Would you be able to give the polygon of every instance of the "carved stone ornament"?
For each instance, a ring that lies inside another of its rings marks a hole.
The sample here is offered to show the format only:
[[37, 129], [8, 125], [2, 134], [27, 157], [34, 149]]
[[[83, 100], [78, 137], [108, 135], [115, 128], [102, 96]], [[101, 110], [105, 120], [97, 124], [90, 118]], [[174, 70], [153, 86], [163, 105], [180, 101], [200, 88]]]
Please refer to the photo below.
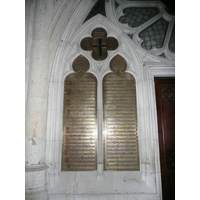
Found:
[[106, 59], [108, 54], [107, 51], [111, 51], [117, 49], [118, 45], [118, 41], [115, 38], [111, 37], [107, 37], [107, 35], [106, 31], [102, 28], [97, 28], [92, 31], [92, 38], [90, 37], [84, 38], [81, 42], [81, 48], [86, 51], [92, 51], [92, 57], [96, 60], [102, 60]]

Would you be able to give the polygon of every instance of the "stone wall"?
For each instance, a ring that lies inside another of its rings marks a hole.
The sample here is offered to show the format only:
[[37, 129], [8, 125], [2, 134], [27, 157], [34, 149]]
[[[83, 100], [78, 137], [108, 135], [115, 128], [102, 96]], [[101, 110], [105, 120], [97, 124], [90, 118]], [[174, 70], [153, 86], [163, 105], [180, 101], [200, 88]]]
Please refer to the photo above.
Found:
[[[25, 138], [26, 146], [25, 152], [26, 176], [26, 199], [141, 199], [156, 200], [161, 199], [160, 167], [158, 141], [155, 99], [154, 88], [154, 76], [174, 76], [174, 59], [165, 59], [149, 53], [138, 47], [122, 30], [115, 18], [113, 12], [114, 0], [106, 1], [106, 10], [108, 19], [101, 15], [97, 15], [83, 24], [83, 22], [96, 0], [26, 0], [26, 62], [26, 134]], [[132, 172], [107, 172], [103, 171], [102, 140], [102, 98], [101, 94], [102, 88], [102, 79], [104, 75], [110, 72], [109, 65], [111, 59], [118, 54], [122, 56], [126, 59], [128, 66], [127, 72], [133, 75], [136, 80], [136, 85], [138, 108], [138, 122], [140, 157], [140, 171]], [[72, 73], [72, 61], [80, 55], [84, 55], [89, 60], [91, 68], [89, 72], [95, 75], [98, 81], [98, 113], [99, 123], [98, 130], [99, 136], [98, 167], [97, 171], [87, 172], [61, 172], [62, 117], [64, 79], [68, 74]], [[80, 48], [80, 41], [85, 37], [89, 37], [93, 29], [98, 27], [102, 27], [107, 31], [108, 35], [117, 38], [119, 42], [119, 49], [108, 53], [108, 58], [101, 62], [93, 60], [89, 52], [86, 52]]]

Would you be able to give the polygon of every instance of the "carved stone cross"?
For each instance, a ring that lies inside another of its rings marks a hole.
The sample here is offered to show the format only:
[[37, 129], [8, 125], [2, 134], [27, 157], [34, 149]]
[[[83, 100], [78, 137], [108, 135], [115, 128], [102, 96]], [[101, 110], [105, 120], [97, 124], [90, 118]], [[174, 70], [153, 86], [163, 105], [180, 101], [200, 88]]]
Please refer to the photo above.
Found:
[[88, 51], [92, 51], [92, 57], [96, 60], [103, 60], [107, 58], [108, 52], [106, 51], [111, 51], [117, 49], [118, 45], [118, 41], [115, 38], [111, 37], [107, 37], [107, 35], [106, 31], [102, 28], [97, 28], [92, 31], [92, 38], [90, 37], [84, 38], [81, 42], [81, 48], [84, 50]]

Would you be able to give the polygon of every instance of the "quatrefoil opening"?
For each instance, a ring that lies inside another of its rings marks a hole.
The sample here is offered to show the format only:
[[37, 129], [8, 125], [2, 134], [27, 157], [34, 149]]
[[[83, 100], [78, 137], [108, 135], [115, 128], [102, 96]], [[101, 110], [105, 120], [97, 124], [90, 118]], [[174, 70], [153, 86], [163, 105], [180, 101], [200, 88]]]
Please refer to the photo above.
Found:
[[112, 51], [117, 49], [118, 45], [118, 41], [113, 37], [107, 37], [107, 32], [102, 28], [97, 28], [92, 31], [92, 37], [87, 37], [82, 40], [80, 46], [81, 44], [81, 48], [86, 51], [92, 51], [92, 56], [95, 60], [100, 61], [106, 59], [108, 55], [108, 52], [106, 51]]

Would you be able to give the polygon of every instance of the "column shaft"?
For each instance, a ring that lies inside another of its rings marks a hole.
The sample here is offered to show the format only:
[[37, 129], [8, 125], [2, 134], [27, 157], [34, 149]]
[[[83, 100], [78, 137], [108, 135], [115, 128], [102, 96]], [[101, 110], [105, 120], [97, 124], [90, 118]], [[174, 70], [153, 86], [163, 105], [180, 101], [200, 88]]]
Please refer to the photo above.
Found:
[[25, 117], [26, 121], [26, 125], [25, 129], [26, 133], [25, 140], [25, 148], [26, 180], [25, 184], [26, 190], [26, 199], [48, 199], [47, 190], [47, 167], [45, 163], [45, 151], [46, 133], [47, 111], [48, 87], [48, 82], [49, 68], [48, 63], [49, 41], [48, 32], [47, 30], [48, 26], [47, 5], [47, 0], [36, 0], [31, 2], [34, 6], [34, 17], [32, 37], [32, 42], [29, 69], [28, 85], [26, 107], [26, 113]]

